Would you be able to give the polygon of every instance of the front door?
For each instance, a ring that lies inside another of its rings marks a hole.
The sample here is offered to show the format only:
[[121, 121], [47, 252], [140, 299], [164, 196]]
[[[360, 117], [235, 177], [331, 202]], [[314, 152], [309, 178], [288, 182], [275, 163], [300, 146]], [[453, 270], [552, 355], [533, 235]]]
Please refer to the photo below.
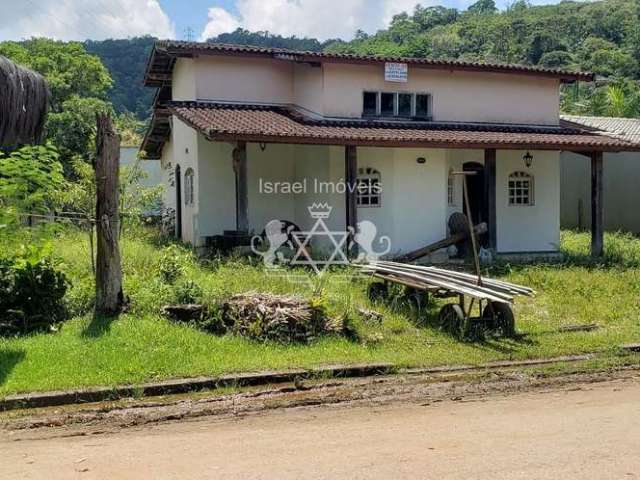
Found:
[[[473, 172], [476, 174], [466, 176], [468, 192], [470, 215], [474, 225], [487, 221], [487, 215], [485, 195], [485, 189], [484, 166], [476, 162], [467, 162], [462, 165], [465, 172]], [[464, 209], [464, 214], [469, 215], [465, 204]]]

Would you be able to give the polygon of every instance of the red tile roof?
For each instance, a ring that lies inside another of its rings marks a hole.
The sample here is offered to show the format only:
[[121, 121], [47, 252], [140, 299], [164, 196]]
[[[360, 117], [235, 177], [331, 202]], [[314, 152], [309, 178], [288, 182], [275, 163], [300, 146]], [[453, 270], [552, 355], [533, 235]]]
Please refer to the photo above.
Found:
[[[172, 102], [167, 104], [161, 115], [156, 113], [157, 119], [172, 114], [210, 139], [216, 141], [236, 141], [240, 140], [256, 142], [403, 147], [530, 149], [590, 151], [617, 151], [640, 150], [640, 145], [607, 135], [574, 128], [559, 127], [421, 122], [396, 122], [372, 120], [317, 120], [306, 117], [288, 108], [250, 105], [235, 105], [198, 102]], [[155, 135], [153, 125], [142, 145], [151, 158], [159, 158], [161, 136]]]
[[526, 65], [476, 62], [457, 60], [348, 54], [289, 50], [285, 49], [213, 43], [170, 41], [156, 41], [148, 63], [145, 79], [145, 84], [149, 86], [162, 86], [169, 82], [175, 58], [196, 55], [230, 55], [235, 56], [266, 57], [299, 62], [323, 62], [369, 64], [378, 64], [388, 62], [406, 63], [417, 67], [453, 70], [460, 70], [529, 75], [556, 78], [563, 82], [586, 81], [594, 81], [594, 74], [587, 72], [579, 72]]

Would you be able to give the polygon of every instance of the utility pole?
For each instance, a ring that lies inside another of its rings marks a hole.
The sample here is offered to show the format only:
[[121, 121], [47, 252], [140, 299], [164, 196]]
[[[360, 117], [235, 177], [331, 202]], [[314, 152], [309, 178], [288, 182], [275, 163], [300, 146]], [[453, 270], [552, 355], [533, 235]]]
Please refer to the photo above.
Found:
[[184, 30], [183, 35], [185, 40], [190, 42], [193, 40], [195, 31], [189, 26], [187, 26]]
[[118, 191], [120, 140], [114, 129], [109, 114], [97, 114], [97, 129], [96, 140], [97, 152], [95, 162], [95, 174], [97, 191], [96, 208], [97, 251], [96, 260], [96, 313], [107, 315], [113, 315], [120, 312], [124, 303], [124, 296], [122, 288], [122, 274], [119, 241], [120, 224]]

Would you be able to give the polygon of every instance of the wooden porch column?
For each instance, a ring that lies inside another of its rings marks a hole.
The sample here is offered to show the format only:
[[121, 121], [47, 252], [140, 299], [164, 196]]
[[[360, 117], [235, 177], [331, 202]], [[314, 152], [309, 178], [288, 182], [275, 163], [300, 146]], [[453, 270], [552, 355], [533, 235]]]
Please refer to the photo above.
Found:
[[486, 212], [487, 216], [486, 220], [488, 229], [488, 247], [495, 251], [497, 248], [497, 224], [496, 201], [496, 149], [484, 149], [484, 170], [485, 192]]
[[591, 152], [591, 232], [592, 236], [591, 245], [591, 253], [592, 257], [599, 257], [603, 255], [604, 219], [603, 190], [603, 152]]
[[235, 174], [236, 215], [236, 230], [242, 232], [248, 232], [249, 228], [248, 215], [248, 200], [247, 159], [246, 142], [239, 141], [233, 151], [233, 166]]
[[356, 200], [357, 172], [357, 147], [352, 145], [347, 145], [345, 148], [345, 181], [348, 187], [346, 193], [346, 225], [347, 229], [352, 228], [355, 230], [357, 225], [357, 204]]

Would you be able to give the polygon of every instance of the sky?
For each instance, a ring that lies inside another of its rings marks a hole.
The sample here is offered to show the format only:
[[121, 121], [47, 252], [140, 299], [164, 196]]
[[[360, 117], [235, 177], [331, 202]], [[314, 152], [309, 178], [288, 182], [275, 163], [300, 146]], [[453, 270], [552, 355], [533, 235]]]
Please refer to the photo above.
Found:
[[[464, 9], [476, 0], [0, 0], [0, 40], [19, 40], [39, 35], [64, 40], [123, 38], [144, 35], [151, 35], [162, 38], [201, 40], [241, 27], [253, 31], [268, 31], [275, 34], [314, 37], [319, 39], [338, 38], [350, 40], [357, 29], [372, 33], [387, 26], [393, 15], [405, 11], [411, 12], [417, 2], [424, 6], [442, 5]], [[499, 8], [504, 8], [514, 0], [495, 0]], [[533, 4], [557, 3], [558, 0], [531, 0]]]

